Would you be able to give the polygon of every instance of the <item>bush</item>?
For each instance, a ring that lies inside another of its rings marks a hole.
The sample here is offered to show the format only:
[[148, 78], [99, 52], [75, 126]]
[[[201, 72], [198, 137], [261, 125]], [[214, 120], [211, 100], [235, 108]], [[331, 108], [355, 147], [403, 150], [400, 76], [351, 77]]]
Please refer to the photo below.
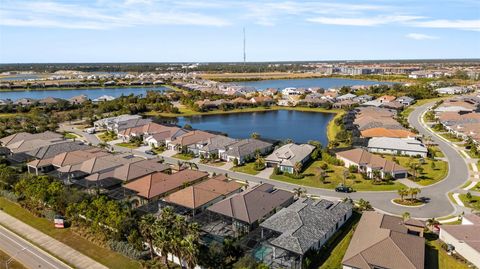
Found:
[[275, 167], [273, 171], [275, 175], [281, 175], [282, 173], [282, 171], [278, 168], [280, 167]]
[[148, 251], [140, 251], [130, 244], [126, 242], [121, 241], [109, 240], [107, 243], [111, 250], [118, 252], [132, 259], [138, 260], [143, 259], [148, 256]]
[[1, 196], [11, 201], [16, 202], [17, 202], [19, 197], [12, 192], [5, 190], [0, 190], [0, 196]]
[[304, 175], [302, 174], [294, 174], [285, 172], [284, 175], [290, 178], [296, 179], [300, 179], [304, 178]]

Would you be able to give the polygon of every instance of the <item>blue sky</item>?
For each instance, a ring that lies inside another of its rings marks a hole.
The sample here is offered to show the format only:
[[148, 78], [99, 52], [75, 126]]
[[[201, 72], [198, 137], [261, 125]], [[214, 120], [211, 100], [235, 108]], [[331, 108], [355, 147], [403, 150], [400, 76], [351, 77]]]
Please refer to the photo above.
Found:
[[242, 61], [242, 27], [247, 29], [247, 61], [332, 60], [449, 58], [480, 58], [480, 0], [424, 0], [420, 1], [402, 0], [338, 1], [262, 1], [258, 0], [234, 1], [219, 0], [205, 1], [186, 0], [182, 1], [126, 0], [74, 0], [64, 1], [42, 0], [33, 1], [17, 0], [0, 0], [0, 63], [58, 62], [177, 62]]

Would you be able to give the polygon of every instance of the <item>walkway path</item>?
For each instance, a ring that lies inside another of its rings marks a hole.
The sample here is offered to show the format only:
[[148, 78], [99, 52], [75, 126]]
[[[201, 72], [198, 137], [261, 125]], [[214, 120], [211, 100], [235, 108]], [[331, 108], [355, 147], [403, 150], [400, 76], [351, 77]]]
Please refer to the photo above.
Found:
[[[0, 225], [4, 226], [43, 249], [54, 254], [61, 259], [67, 262], [76, 268], [83, 269], [107, 269], [107, 267], [99, 263], [59, 241], [39, 231], [17, 219], [1, 211], [0, 212]], [[63, 265], [63, 267], [45, 267], [48, 268], [70, 268], [67, 266]], [[57, 262], [60, 266], [61, 263]]]

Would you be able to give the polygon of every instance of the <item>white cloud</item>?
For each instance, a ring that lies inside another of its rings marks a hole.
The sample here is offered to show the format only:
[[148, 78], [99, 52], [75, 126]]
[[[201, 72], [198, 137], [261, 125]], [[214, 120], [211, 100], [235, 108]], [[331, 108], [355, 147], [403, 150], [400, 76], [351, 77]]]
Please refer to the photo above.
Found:
[[410, 33], [406, 35], [406, 37], [411, 39], [418, 40], [427, 40], [438, 39], [438, 37], [424, 34], [418, 33]]
[[413, 26], [419, 27], [432, 28], [458, 29], [461, 30], [480, 31], [480, 20], [432, 20], [428, 21], [420, 21], [414, 22]]
[[306, 21], [313, 22], [323, 24], [333, 25], [356, 26], [374, 26], [395, 23], [412, 21], [418, 19], [423, 18], [418, 16], [395, 15], [393, 16], [388, 16], [366, 17], [320, 17], [310, 18]]

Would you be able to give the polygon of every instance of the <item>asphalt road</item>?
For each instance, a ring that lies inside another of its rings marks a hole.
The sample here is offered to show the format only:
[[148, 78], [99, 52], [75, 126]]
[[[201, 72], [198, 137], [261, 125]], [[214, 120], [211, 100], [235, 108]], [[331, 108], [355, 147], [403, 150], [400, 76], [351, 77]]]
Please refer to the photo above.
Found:
[[[34, 246], [30, 243], [17, 235], [6, 229], [2, 226], [0, 226], [0, 249], [21, 263], [28, 268], [51, 269], [71, 269], [71, 267], [65, 264], [44, 251]], [[0, 268], [6, 268], [6, 264], [1, 264]]]
[[[418, 130], [420, 134], [432, 137], [432, 140], [438, 144], [440, 148], [444, 153], [449, 165], [449, 172], [446, 178], [440, 182], [430, 186], [423, 187], [419, 196], [428, 199], [427, 203], [420, 207], [405, 207], [394, 204], [390, 201], [399, 197], [396, 191], [376, 191], [358, 192], [347, 194], [325, 189], [301, 186], [242, 173], [235, 172], [217, 167], [209, 166], [201, 164], [197, 164], [200, 170], [206, 171], [211, 173], [226, 174], [230, 177], [239, 180], [260, 183], [270, 183], [280, 188], [290, 190], [300, 187], [305, 188], [308, 194], [318, 196], [329, 199], [341, 199], [349, 197], [355, 200], [364, 199], [370, 202], [373, 207], [386, 213], [397, 215], [401, 215], [408, 211], [412, 217], [427, 219], [427, 218], [448, 216], [449, 215], [462, 213], [460, 209], [451, 203], [447, 195], [447, 193], [463, 185], [468, 179], [468, 170], [467, 165], [459, 153], [451, 145], [437, 137], [423, 126], [420, 121], [421, 115], [433, 104], [431, 103], [416, 108], [410, 115], [408, 120], [411, 125]], [[128, 152], [148, 158], [153, 157], [142, 152], [117, 146], [113, 146], [114, 150], [118, 152]], [[98, 139], [93, 135], [89, 135], [77, 130], [73, 130], [68, 126], [69, 131], [83, 135], [90, 142], [94, 145], [98, 144]], [[161, 156], [169, 163], [176, 164], [179, 160], [171, 157]]]

